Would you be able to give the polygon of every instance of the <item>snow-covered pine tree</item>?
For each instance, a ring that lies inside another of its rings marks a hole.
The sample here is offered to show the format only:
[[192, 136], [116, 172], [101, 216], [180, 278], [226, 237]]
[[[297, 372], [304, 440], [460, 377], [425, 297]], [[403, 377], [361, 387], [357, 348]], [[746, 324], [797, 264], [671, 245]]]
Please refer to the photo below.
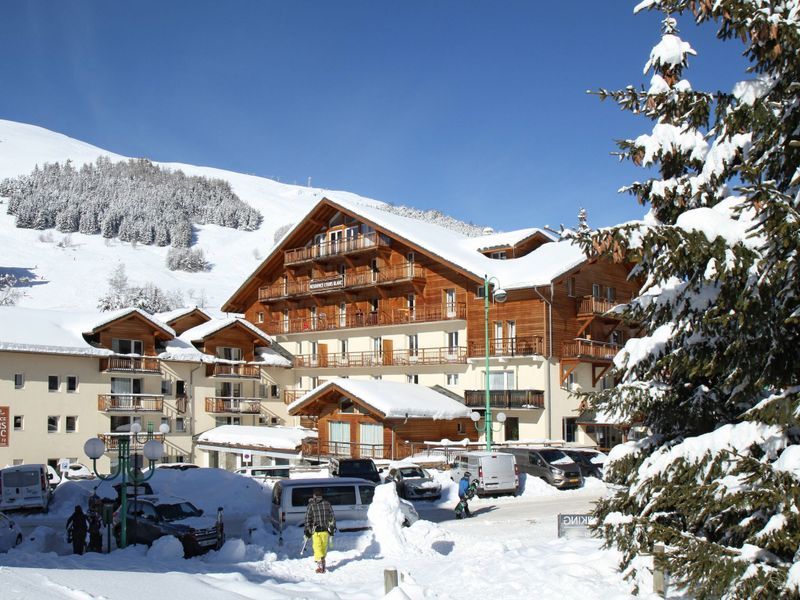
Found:
[[[625, 317], [642, 324], [642, 338], [629, 341], [614, 362], [619, 386], [593, 396], [593, 406], [626, 422], [642, 421], [654, 435], [613, 449], [605, 474], [620, 490], [597, 505], [597, 530], [623, 553], [623, 566], [635, 575], [636, 555], [652, 551], [654, 543], [666, 544], [665, 564], [673, 580], [698, 598], [800, 598], [800, 316], [798, 254], [800, 243], [800, 2], [796, 0], [644, 0], [635, 10], [656, 9], [666, 13], [663, 32], [644, 69], [653, 71], [649, 89], [599, 90], [600, 97], [655, 122], [650, 134], [618, 142], [621, 158], [658, 171], [657, 176], [624, 188], [650, 209], [644, 221], [576, 235], [588, 252], [636, 263], [633, 275], [643, 278], [642, 294], [628, 306]], [[682, 75], [694, 50], [678, 36], [675, 17], [692, 12], [697, 23], [715, 22], [720, 40], [739, 39], [744, 45], [752, 79], [735, 84], [731, 93], [698, 93]]]

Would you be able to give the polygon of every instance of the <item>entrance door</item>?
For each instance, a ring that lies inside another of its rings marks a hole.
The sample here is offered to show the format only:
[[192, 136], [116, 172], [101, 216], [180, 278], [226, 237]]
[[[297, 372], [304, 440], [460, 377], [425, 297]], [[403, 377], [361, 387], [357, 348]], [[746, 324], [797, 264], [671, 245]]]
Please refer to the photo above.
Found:
[[383, 365], [387, 366], [393, 364], [393, 341], [389, 339], [385, 339], [383, 342], [383, 349], [382, 347], [383, 355]]
[[343, 234], [343, 230], [340, 229], [330, 232], [329, 237], [330, 247], [330, 253], [335, 254], [339, 253], [342, 246]]
[[349, 422], [333, 421], [329, 421], [329, 450], [331, 454], [339, 456], [351, 456], [350, 441], [350, 426]]
[[383, 427], [381, 424], [365, 423], [361, 423], [359, 427], [360, 455], [362, 457], [383, 458]]
[[505, 424], [504, 441], [519, 440], [519, 417], [507, 417]]
[[318, 358], [320, 367], [328, 367], [328, 351], [327, 344], [321, 344], [321, 342], [318, 346], [318, 351], [319, 353]]

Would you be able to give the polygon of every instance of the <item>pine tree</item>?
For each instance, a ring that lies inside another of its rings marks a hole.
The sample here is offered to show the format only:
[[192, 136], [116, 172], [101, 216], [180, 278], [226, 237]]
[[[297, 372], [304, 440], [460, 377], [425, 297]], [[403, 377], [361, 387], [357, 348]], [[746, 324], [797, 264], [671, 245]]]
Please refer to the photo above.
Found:
[[[591, 397], [595, 408], [628, 423], [639, 421], [654, 435], [611, 450], [606, 476], [619, 490], [597, 505], [597, 531], [622, 552], [624, 569], [635, 576], [635, 558], [660, 542], [666, 545], [666, 566], [673, 580], [698, 598], [761, 598], [800, 597], [800, 367], [800, 274], [797, 255], [800, 248], [800, 3], [796, 0], [644, 0], [636, 8], [664, 11], [663, 34], [645, 67], [654, 71], [648, 89], [599, 90], [600, 97], [655, 122], [651, 133], [618, 143], [621, 158], [657, 171], [658, 175], [625, 189], [649, 209], [644, 221], [592, 232], [575, 232], [587, 252], [637, 264], [632, 274], [644, 281], [640, 296], [628, 305], [625, 317], [642, 325], [642, 338], [629, 341], [614, 363], [619, 386]], [[755, 78], [737, 83], [730, 94], [696, 92], [682, 75], [694, 50], [679, 37], [675, 17], [691, 12], [697, 23], [716, 22], [719, 40], [741, 39]]]

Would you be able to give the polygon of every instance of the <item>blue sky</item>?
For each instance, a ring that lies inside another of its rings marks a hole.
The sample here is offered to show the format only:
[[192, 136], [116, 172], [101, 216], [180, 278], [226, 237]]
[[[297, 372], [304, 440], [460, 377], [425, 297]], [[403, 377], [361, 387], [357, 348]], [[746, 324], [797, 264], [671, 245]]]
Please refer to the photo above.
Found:
[[[152, 1], [122, 2], [92, 1], [46, 2], [4, 2], [0, 22], [0, 118], [36, 124], [126, 155], [212, 166], [303, 184], [350, 191], [394, 203], [437, 209], [461, 219], [501, 229], [575, 223], [578, 207], [588, 208], [590, 225], [601, 226], [640, 217], [644, 210], [616, 189], [647, 173], [615, 161], [613, 139], [644, 133], [651, 125], [585, 93], [589, 89], [648, 84], [641, 70], [659, 36], [659, 14], [632, 15], [633, 2], [622, 0], [543, 2], [531, 0], [324, 0]], [[681, 34], [699, 53], [686, 75], [696, 88], [730, 89], [733, 81], [744, 78], [740, 42], [716, 42], [712, 29], [681, 18]]]

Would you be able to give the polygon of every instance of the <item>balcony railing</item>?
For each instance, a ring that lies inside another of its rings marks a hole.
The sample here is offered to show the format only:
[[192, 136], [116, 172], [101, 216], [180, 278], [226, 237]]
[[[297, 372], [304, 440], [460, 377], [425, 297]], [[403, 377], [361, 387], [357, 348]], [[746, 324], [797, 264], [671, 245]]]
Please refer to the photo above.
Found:
[[160, 359], [153, 357], [109, 357], [100, 359], [100, 370], [104, 372], [125, 372], [148, 373], [160, 374]]
[[242, 398], [220, 397], [206, 397], [205, 402], [205, 409], [207, 413], [215, 413], [258, 414], [261, 412], [261, 402], [265, 399], [259, 398]]
[[377, 326], [398, 325], [449, 320], [466, 319], [466, 303], [458, 303], [449, 307], [441, 306], [423, 306], [412, 309], [395, 309], [385, 312], [372, 312], [366, 313], [355, 311], [333, 316], [322, 313], [315, 317], [296, 318], [280, 321], [274, 321], [266, 327], [267, 333], [275, 335], [284, 334], [302, 333], [312, 331], [325, 331]]
[[596, 360], [611, 361], [621, 348], [619, 345], [605, 342], [601, 342], [585, 339], [577, 339], [563, 344], [562, 356], [566, 358], [591, 359]]
[[[505, 409], [539, 409], [544, 408], [544, 392], [540, 390], [490, 390], [490, 405], [492, 408]], [[485, 390], [465, 390], [465, 405], [472, 408], [481, 408], [485, 407]]]
[[241, 364], [221, 363], [206, 364], [206, 377], [246, 379], [260, 379], [260, 368], [257, 366]]
[[311, 390], [305, 389], [292, 389], [290, 390], [284, 390], [283, 395], [284, 403], [288, 405], [301, 397], [306, 395]]
[[391, 242], [386, 238], [382, 237], [375, 232], [354, 237], [327, 241], [307, 247], [287, 250], [285, 253], [284, 264], [289, 265], [353, 254], [389, 246]]
[[[113, 451], [117, 451], [119, 446], [119, 439], [124, 438], [130, 438], [130, 445], [129, 447], [131, 451], [141, 451], [144, 445], [148, 440], [147, 434], [141, 434], [137, 437], [132, 436], [131, 433], [102, 433], [97, 435], [104, 443], [107, 452]], [[159, 433], [153, 434], [151, 438], [164, 443], [164, 435]]]
[[[579, 316], [588, 315], [599, 315], [607, 313], [613, 308], [618, 305], [628, 302], [628, 300], [617, 300], [611, 301], [604, 298], [598, 298], [590, 295], [578, 299], [578, 306], [577, 311]], [[613, 313], [606, 315], [607, 317], [621, 318], [619, 315]]]
[[278, 284], [259, 288], [258, 297], [260, 301], [270, 301], [289, 297], [336, 292], [342, 290], [348, 290], [366, 287], [382, 286], [424, 279], [425, 275], [425, 268], [415, 264], [405, 264], [378, 270], [366, 269], [360, 269], [318, 278]]
[[111, 394], [98, 394], [98, 410], [102, 412], [162, 412], [164, 395], [138, 394], [113, 393]]
[[[490, 338], [489, 343], [490, 356], [500, 356], [509, 357], [539, 355], [543, 355], [543, 338], [539, 336], [531, 336], [527, 337]], [[470, 343], [469, 348], [469, 357], [480, 357], [485, 356], [485, 346], [483, 341], [476, 343]]]
[[396, 443], [393, 453], [391, 445], [381, 444], [365, 444], [354, 442], [336, 442], [332, 441], [322, 442], [315, 438], [306, 438], [302, 444], [302, 454], [306, 457], [314, 456], [318, 457], [381, 458], [401, 459], [411, 456], [412, 446], [407, 443]]
[[465, 347], [441, 348], [428, 348], [412, 350], [396, 350], [392, 352], [372, 351], [320, 354], [295, 355], [295, 368], [354, 368], [388, 366], [440, 365], [447, 364], [461, 364], [466, 363], [467, 353]]

